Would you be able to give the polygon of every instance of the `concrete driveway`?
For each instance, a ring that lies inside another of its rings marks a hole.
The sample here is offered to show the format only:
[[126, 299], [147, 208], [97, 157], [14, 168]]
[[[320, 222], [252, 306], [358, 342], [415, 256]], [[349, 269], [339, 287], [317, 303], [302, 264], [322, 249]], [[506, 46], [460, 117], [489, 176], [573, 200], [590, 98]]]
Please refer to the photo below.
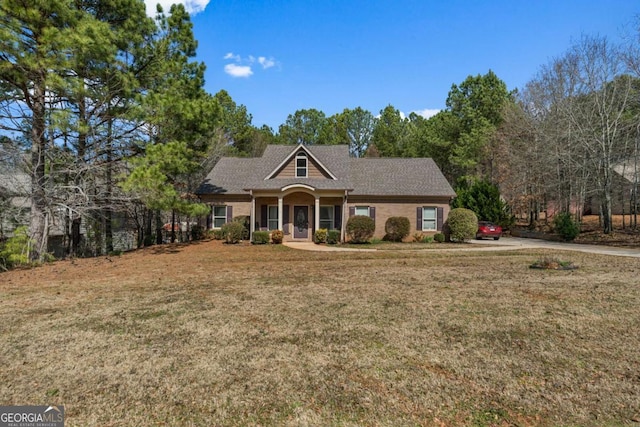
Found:
[[504, 237], [497, 241], [491, 240], [472, 240], [471, 243], [477, 245], [490, 245], [495, 248], [505, 248], [516, 249], [535, 248], [565, 250], [574, 251], [597, 254], [640, 258], [640, 248], [623, 248], [598, 245], [579, 244], [559, 242], [528, 238], [508, 237]]
[[[463, 244], [460, 248], [449, 247], [440, 251], [497, 251], [527, 249], [549, 249], [564, 250], [607, 255], [640, 258], [640, 248], [623, 248], [595, 245], [578, 244], [548, 241], [544, 240], [527, 238], [508, 237], [504, 237], [497, 241], [491, 240], [471, 240], [472, 247]], [[324, 245], [317, 245], [311, 242], [284, 242], [285, 245], [295, 249], [313, 251], [334, 251], [373, 252], [386, 249], [377, 249]], [[435, 250], [433, 249], [415, 249], [418, 250]]]

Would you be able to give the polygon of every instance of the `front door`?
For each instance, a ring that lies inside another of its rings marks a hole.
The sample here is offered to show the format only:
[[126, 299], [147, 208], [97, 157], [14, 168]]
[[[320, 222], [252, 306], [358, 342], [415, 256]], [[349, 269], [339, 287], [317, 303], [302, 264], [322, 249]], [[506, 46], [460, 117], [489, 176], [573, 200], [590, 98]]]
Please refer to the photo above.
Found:
[[308, 227], [309, 223], [308, 212], [309, 211], [308, 206], [294, 206], [294, 219], [293, 224], [294, 230], [293, 237], [297, 239], [308, 239]]

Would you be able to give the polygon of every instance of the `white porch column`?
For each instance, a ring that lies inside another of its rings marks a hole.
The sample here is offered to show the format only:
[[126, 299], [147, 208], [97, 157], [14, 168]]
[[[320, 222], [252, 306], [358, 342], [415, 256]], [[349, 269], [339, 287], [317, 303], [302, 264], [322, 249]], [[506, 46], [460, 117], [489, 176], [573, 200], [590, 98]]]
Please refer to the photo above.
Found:
[[283, 231], [283, 196], [279, 194], [278, 199], [278, 230]]
[[341, 231], [341, 242], [345, 242], [346, 240], [346, 223], [348, 219], [347, 216], [348, 212], [346, 208], [347, 206], [347, 192], [345, 189], [345, 194], [343, 198], [342, 205], [342, 209], [341, 228], [340, 233]]
[[252, 241], [254, 230], [255, 232], [255, 215], [256, 207], [255, 198], [251, 192], [251, 203], [250, 224], [250, 235], [249, 240]]
[[320, 198], [316, 194], [315, 199], [315, 210], [314, 214], [315, 220], [315, 228], [313, 228], [317, 231], [320, 227], [320, 211], [319, 213], [320, 207]]

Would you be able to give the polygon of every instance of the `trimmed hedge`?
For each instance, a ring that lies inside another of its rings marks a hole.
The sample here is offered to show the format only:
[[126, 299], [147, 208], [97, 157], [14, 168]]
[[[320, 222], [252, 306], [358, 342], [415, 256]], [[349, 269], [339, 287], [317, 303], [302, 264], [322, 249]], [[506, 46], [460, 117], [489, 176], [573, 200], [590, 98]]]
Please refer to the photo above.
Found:
[[410, 225], [410, 220], [406, 217], [389, 217], [385, 223], [385, 240], [393, 241], [398, 242], [402, 240], [409, 235], [411, 226]]
[[229, 222], [224, 224], [221, 228], [222, 233], [226, 242], [226, 243], [233, 244], [239, 243], [243, 238], [245, 229], [243, 224], [239, 222]]
[[340, 242], [341, 234], [340, 230], [333, 229], [328, 231], [326, 240], [328, 244], [336, 244]]
[[360, 215], [356, 215], [349, 218], [346, 225], [346, 231], [352, 243], [367, 243], [372, 238], [375, 231], [375, 221], [368, 216]]
[[254, 231], [253, 236], [253, 242], [251, 243], [258, 244], [265, 244], [269, 243], [270, 236], [268, 231]]
[[476, 214], [471, 210], [464, 208], [455, 208], [450, 211], [445, 225], [445, 229], [449, 236], [448, 240], [456, 242], [464, 242], [465, 240], [472, 239], [476, 235], [478, 228], [478, 220]]
[[242, 224], [244, 228], [242, 240], [245, 240], [249, 238], [250, 234], [250, 216], [244, 215], [240, 215], [235, 217], [231, 220], [234, 222], [240, 223]]
[[326, 243], [327, 239], [328, 230], [326, 229], [319, 229], [315, 231], [313, 238], [315, 243], [317, 244]]

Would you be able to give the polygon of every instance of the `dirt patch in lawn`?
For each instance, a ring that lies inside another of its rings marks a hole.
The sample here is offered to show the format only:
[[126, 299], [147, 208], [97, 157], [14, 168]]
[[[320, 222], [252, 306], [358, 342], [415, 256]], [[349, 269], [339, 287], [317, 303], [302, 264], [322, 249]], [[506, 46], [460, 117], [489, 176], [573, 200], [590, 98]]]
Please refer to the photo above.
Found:
[[279, 246], [228, 246], [214, 241], [147, 249], [115, 257], [56, 262], [40, 268], [0, 274], [0, 336], [4, 345], [0, 357], [0, 401], [4, 404], [64, 404], [69, 426], [232, 425], [443, 425], [448, 426], [625, 425], [640, 417], [640, 361], [639, 260], [566, 252], [560, 256], [581, 266], [579, 270], [564, 272], [528, 269], [531, 263], [552, 253], [547, 251], [481, 252], [398, 251], [358, 252], [302, 252]]

